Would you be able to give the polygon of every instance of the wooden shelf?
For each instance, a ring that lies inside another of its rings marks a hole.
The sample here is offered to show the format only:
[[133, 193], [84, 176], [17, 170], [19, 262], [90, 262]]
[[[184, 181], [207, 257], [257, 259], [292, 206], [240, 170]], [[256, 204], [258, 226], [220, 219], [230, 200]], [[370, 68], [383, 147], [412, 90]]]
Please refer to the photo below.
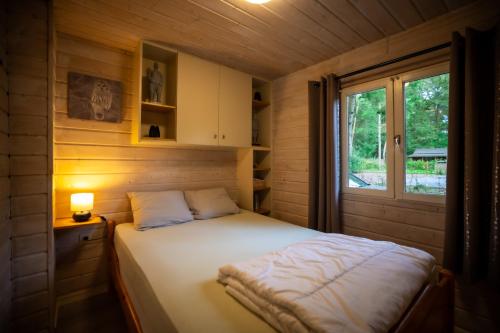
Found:
[[253, 171], [256, 172], [268, 172], [272, 169], [270, 168], [254, 168]]
[[271, 151], [271, 148], [270, 147], [260, 146], [252, 146], [253, 150], [256, 151]]
[[265, 101], [262, 101], [252, 100], [252, 105], [253, 109], [261, 109], [266, 107], [270, 105], [270, 103]]
[[163, 104], [158, 103], [144, 102], [145, 101], [141, 102], [142, 111], [164, 112], [172, 111], [176, 109], [176, 106], [174, 106]]
[[56, 219], [54, 222], [53, 227], [54, 230], [67, 229], [88, 226], [92, 225], [96, 225], [104, 223], [104, 221], [98, 216], [93, 216], [90, 220], [83, 222], [76, 222], [71, 218]]
[[169, 141], [173, 142], [177, 141], [175, 139], [163, 138], [155, 137], [151, 137], [143, 136], [142, 139], [144, 141], [164, 142], [165, 140], [165, 142]]
[[261, 187], [259, 188], [254, 188], [253, 191], [256, 192], [267, 191], [271, 189], [270, 187]]
[[257, 210], [256, 208], [254, 212], [262, 215], [269, 215], [270, 213], [270, 209], [266, 208], [258, 208]]

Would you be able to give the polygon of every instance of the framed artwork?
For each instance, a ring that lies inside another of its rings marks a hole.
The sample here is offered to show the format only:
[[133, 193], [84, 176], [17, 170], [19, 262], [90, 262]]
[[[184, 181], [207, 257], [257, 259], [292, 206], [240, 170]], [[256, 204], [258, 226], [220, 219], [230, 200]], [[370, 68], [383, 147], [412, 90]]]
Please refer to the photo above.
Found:
[[121, 82], [96, 77], [73, 72], [68, 72], [68, 117], [74, 118], [112, 122], [121, 122], [121, 108], [122, 86]]

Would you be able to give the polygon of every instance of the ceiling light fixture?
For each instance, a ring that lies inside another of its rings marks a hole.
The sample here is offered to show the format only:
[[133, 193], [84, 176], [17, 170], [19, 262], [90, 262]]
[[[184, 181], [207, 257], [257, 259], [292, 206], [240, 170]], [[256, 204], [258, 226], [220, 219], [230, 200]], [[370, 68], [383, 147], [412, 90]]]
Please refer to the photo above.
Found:
[[254, 4], [263, 4], [268, 2], [271, 0], [245, 0], [248, 2]]

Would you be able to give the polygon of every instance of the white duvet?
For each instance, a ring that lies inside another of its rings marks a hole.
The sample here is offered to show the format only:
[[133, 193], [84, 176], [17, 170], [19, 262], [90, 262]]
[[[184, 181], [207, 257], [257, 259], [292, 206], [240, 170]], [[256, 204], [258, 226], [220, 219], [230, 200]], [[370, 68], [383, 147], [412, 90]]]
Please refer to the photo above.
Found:
[[386, 332], [395, 325], [417, 293], [430, 276], [435, 264], [434, 258], [426, 252], [388, 242], [374, 241], [366, 239], [338, 234], [326, 234], [315, 238], [290, 245], [282, 250], [272, 252], [250, 260], [224, 266], [219, 269], [219, 281], [225, 284], [227, 292], [278, 330], [284, 332]]

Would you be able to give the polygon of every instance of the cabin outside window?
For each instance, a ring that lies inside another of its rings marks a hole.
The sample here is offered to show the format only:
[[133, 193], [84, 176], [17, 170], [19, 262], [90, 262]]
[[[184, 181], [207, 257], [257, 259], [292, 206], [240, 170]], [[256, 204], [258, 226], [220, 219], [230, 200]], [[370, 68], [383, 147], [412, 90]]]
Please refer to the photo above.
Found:
[[434, 202], [443, 202], [446, 191], [446, 168], [448, 137], [448, 121], [449, 63], [444, 63], [349, 87], [341, 90], [342, 120], [342, 188], [345, 193], [365, 194], [399, 199], [420, 200]]

